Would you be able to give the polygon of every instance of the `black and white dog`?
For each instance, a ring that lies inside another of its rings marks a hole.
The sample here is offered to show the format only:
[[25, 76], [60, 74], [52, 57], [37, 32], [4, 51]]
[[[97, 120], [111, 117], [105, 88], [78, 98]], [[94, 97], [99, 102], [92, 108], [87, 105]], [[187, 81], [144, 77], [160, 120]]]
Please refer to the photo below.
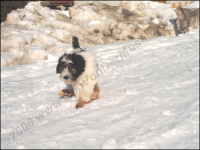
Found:
[[61, 96], [65, 94], [71, 97], [75, 95], [78, 102], [76, 105], [76, 108], [83, 107], [85, 104], [90, 102], [95, 99], [99, 98], [99, 88], [97, 84], [98, 70], [96, 58], [95, 54], [91, 51], [86, 51], [79, 46], [78, 38], [73, 36], [72, 40], [73, 46], [73, 51], [67, 54], [65, 53], [59, 58], [58, 63], [56, 70], [60, 75], [60, 77], [71, 89], [65, 90], [67, 89], [63, 89], [59, 94]]

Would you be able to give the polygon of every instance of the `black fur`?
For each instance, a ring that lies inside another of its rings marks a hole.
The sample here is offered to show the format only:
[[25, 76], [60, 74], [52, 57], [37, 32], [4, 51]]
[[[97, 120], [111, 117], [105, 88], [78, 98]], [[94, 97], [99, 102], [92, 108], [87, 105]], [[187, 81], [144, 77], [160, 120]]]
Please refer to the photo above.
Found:
[[[69, 73], [70, 71], [73, 78], [74, 81], [84, 72], [85, 68], [85, 62], [84, 58], [80, 55], [76, 53], [68, 54], [65, 53], [59, 58], [58, 63], [56, 70], [56, 72], [61, 74], [64, 69], [68, 67]], [[81, 49], [79, 45], [78, 38], [74, 36], [73, 35], [72, 42], [73, 40], [72, 44], [74, 49], [79, 48], [80, 48], [80, 50], [79, 52], [85, 51]], [[72, 63], [68, 64], [65, 63], [67, 62], [62, 62], [62, 59], [65, 57], [67, 59], [72, 61]]]
[[[56, 72], [61, 74], [64, 69], [64, 68], [68, 67], [68, 68], [71, 73], [73, 77], [74, 82], [84, 71], [85, 69], [85, 61], [83, 57], [82, 56], [75, 53], [71, 54], [66, 54], [66, 53], [64, 54], [59, 58], [58, 63], [56, 70]], [[67, 63], [60, 61], [64, 58], [62, 57], [66, 57], [68, 59], [72, 61], [73, 62], [69, 64], [65, 64]]]
[[56, 68], [56, 73], [60, 73], [60, 75], [63, 70], [64, 70], [65, 66], [64, 62], [61, 61], [63, 57], [66, 57], [68, 55], [65, 53], [59, 58], [57, 67]]
[[74, 49], [79, 48], [80, 48], [78, 38], [74, 36], [72, 38], [72, 44]]
[[72, 53], [71, 59], [73, 63], [72, 65], [72, 69], [73, 67], [76, 71], [77, 72], [73, 73], [73, 79], [74, 81], [84, 72], [85, 68], [85, 62], [84, 58], [80, 55], [74, 53], [73, 55]]

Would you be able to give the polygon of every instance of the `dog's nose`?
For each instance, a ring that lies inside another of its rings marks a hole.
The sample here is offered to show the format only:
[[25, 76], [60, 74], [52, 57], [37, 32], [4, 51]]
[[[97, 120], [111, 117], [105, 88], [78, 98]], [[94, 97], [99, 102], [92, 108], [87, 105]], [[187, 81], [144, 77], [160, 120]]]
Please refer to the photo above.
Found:
[[68, 76], [64, 76], [64, 78], [66, 81], [69, 77]]

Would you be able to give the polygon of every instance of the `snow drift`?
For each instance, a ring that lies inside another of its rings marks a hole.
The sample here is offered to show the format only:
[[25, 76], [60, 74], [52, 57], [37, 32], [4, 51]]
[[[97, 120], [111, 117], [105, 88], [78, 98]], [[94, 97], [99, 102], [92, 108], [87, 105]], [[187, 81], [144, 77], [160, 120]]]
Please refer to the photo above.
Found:
[[[119, 6], [111, 6], [98, 2], [94, 2], [76, 7], [70, 7], [69, 12], [73, 23], [80, 24], [86, 31], [86, 37], [83, 33], [81, 39], [86, 38], [93, 39], [94, 44], [99, 44], [99, 42], [103, 43], [112, 42], [123, 41], [137, 38], [138, 39], [142, 39], [146, 40], [160, 36], [165, 36], [170, 37], [175, 36], [174, 26], [170, 19], [174, 19], [177, 17], [175, 12], [171, 9], [169, 5], [157, 3], [149, 2], [124, 2]], [[166, 11], [160, 11], [161, 9]]]
[[[124, 41], [135, 39], [141, 39], [146, 40], [160, 36], [173, 37], [176, 35], [174, 28], [174, 20], [177, 16], [174, 10], [170, 8], [170, 5], [154, 2], [129, 2], [123, 1], [120, 6], [111, 6], [97, 2], [88, 3], [82, 6], [72, 7], [67, 11], [52, 10], [46, 7], [42, 7], [39, 2], [29, 2], [24, 9], [18, 9], [13, 11], [7, 15], [7, 20], [1, 24], [1, 66], [5, 66], [18, 65], [38, 62], [43, 61], [49, 61], [56, 60], [62, 53], [71, 51], [71, 38], [73, 35], [78, 37], [81, 45], [86, 46], [109, 43]], [[197, 19], [191, 22], [195, 22], [195, 27], [186, 26], [192, 30], [184, 30], [187, 31], [191, 31], [197, 27], [199, 22]]]

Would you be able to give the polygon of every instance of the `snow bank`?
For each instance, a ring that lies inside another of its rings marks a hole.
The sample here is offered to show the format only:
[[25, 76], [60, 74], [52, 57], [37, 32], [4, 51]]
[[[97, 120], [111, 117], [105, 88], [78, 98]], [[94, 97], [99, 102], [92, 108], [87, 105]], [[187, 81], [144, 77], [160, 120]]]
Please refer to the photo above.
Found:
[[159, 19], [159, 21], [165, 24], [170, 25], [171, 25], [170, 19], [174, 19], [177, 18], [176, 14], [171, 7], [171, 5], [157, 2], [146, 1], [140, 2], [142, 1], [133, 1], [131, 2], [127, 1], [123, 1], [121, 7], [128, 10], [132, 12], [140, 15], [145, 18], [151, 20], [149, 19], [153, 20], [154, 18]]
[[[66, 37], [69, 36], [68, 29], [72, 28], [73, 25], [66, 21], [69, 17], [60, 11], [54, 10], [50, 10], [49, 8], [40, 6], [40, 2], [29, 2], [24, 9], [18, 9], [13, 11], [7, 15], [7, 20], [1, 24], [1, 51], [3, 54], [1, 61], [1, 66], [6, 66], [24, 64], [33, 63], [46, 60], [57, 60], [57, 58], [61, 53], [66, 52], [72, 49], [70, 43], [69, 45], [71, 39]], [[61, 47], [58, 50], [57, 46]]]
[[52, 10], [46, 7], [42, 7], [39, 2], [29, 2], [24, 9], [18, 9], [13, 11], [7, 15], [7, 20], [1, 24], [1, 52], [3, 53], [1, 61], [1, 66], [6, 66], [33, 63], [43, 61], [57, 60], [58, 57], [64, 52], [68, 52], [72, 50], [71, 45], [71, 37], [74, 35], [78, 37], [81, 45], [85, 46], [110, 43], [129, 40], [137, 38], [146, 40], [160, 36], [164, 36], [171, 37], [175, 36], [174, 25], [171, 21], [177, 17], [175, 12], [171, 9], [169, 5], [153, 2], [129, 2], [123, 1], [120, 6], [111, 6], [97, 2], [89, 3], [82, 6], [72, 7], [67, 11]]
[[[174, 26], [170, 20], [174, 19], [177, 17], [175, 12], [170, 7], [170, 5], [163, 4], [151, 2], [138, 2], [124, 2], [119, 6], [110, 6], [99, 2], [95, 2], [76, 7], [69, 8], [69, 12], [73, 22], [78, 24], [87, 30], [87, 38], [92, 39], [96, 39], [95, 43], [96, 45], [98, 41], [106, 44], [106, 41], [112, 42], [129, 40], [134, 38], [145, 39], [145, 40], [153, 38], [160, 36], [164, 36], [171, 37], [175, 36]], [[96, 23], [90, 23], [94, 21]]]

